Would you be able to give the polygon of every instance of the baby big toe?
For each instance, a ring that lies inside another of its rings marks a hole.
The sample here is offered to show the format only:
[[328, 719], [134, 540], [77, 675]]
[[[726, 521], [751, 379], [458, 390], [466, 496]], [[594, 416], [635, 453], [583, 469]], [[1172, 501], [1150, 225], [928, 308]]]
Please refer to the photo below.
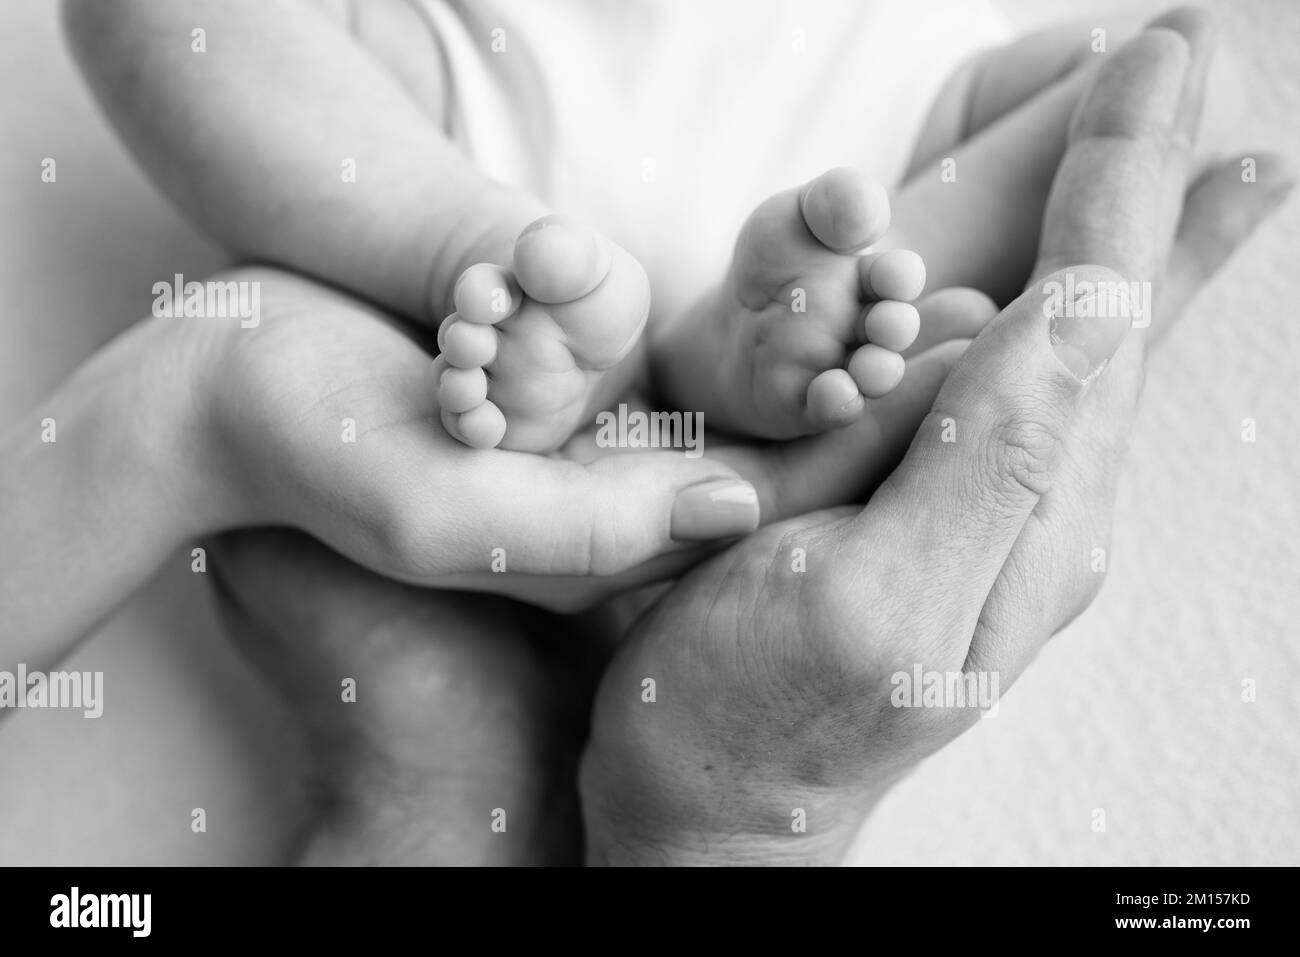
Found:
[[514, 272], [524, 292], [539, 303], [556, 304], [574, 301], [590, 293], [603, 281], [611, 266], [611, 249], [609, 243], [594, 230], [573, 219], [557, 215], [550, 215], [537, 220], [524, 229], [516, 241], [514, 252]]
[[826, 172], [810, 183], [801, 196], [800, 205], [804, 220], [812, 234], [824, 245], [837, 252], [849, 252], [876, 242], [887, 228], [890, 218], [890, 207], [887, 193], [880, 183], [859, 170], [849, 167], [839, 167]]

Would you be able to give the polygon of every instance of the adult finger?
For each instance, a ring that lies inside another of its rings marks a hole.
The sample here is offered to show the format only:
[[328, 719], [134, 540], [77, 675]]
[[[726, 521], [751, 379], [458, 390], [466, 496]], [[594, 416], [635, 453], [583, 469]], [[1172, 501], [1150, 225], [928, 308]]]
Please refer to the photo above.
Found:
[[[973, 344], [944, 387], [905, 459], [847, 532], [862, 548], [888, 548], [892, 564], [917, 571], [913, 578], [933, 603], [961, 611], [950, 623], [967, 640], [983, 604], [1034, 507], [1051, 487], [1061, 444], [1070, 427], [1086, 383], [1101, 372], [1127, 336], [1131, 322], [1128, 310], [1116, 309], [1100, 290], [1123, 287], [1130, 273], [1144, 274], [1158, 258], [1159, 209], [1151, 194], [1158, 183], [1177, 118], [1189, 57], [1188, 43], [1174, 31], [1161, 29], [1144, 32], [1104, 64], [1082, 105], [1049, 202], [1044, 227], [1044, 264], [1057, 264], [1008, 307]], [[928, 579], [919, 571], [936, 569]]]
[[1285, 202], [1295, 186], [1295, 167], [1280, 156], [1264, 152], [1226, 162], [1206, 172], [1188, 192], [1168, 265], [1161, 286], [1151, 336], [1156, 342], [1164, 336], [1189, 302], [1256, 228]]
[[[908, 354], [903, 382], [886, 396], [868, 401], [866, 412], [856, 422], [843, 428], [787, 442], [759, 443], [732, 440], [710, 432], [704, 439], [706, 458], [734, 471], [756, 489], [764, 524], [851, 502], [861, 502], [898, 463], [943, 384], [971, 342], [970, 338], [951, 338], [916, 355]], [[566, 444], [564, 456], [589, 464], [611, 453], [600, 449], [589, 431]], [[642, 396], [625, 397], [630, 414], [652, 411]], [[953, 321], [952, 332], [972, 326], [972, 336], [984, 322], [974, 322], [964, 308], [962, 323]], [[987, 299], [975, 291], [970, 291], [977, 306]]]
[[394, 514], [385, 549], [401, 559], [397, 578], [431, 582], [452, 573], [512, 573], [565, 576], [609, 576], [694, 545], [742, 536], [758, 527], [760, 514], [756, 490], [724, 464], [675, 450], [609, 455], [589, 463], [494, 450], [468, 454], [452, 472], [450, 497], [436, 502], [423, 495], [423, 509], [410, 502]]
[[[389, 577], [408, 582], [445, 587], [509, 585], [508, 575], [565, 576], [574, 579], [610, 576], [638, 569], [653, 559], [688, 554], [692, 547], [742, 536], [757, 527], [760, 513], [755, 489], [726, 464], [693, 454], [694, 431], [672, 432], [687, 445], [683, 450], [611, 453], [589, 462], [499, 450], [472, 450], [448, 438], [425, 416], [358, 435], [363, 455], [350, 454], [357, 446], [329, 444], [324, 455], [316, 442], [286, 460], [307, 462], [311, 476], [301, 481], [291, 469], [279, 473], [285, 507], [276, 518], [308, 531], [349, 558]], [[669, 561], [661, 567], [670, 572], [678, 566]]]
[[901, 384], [888, 395], [869, 401], [866, 413], [857, 422], [845, 428], [794, 441], [761, 445], [711, 446], [709, 457], [731, 466], [757, 489], [764, 524], [851, 502], [861, 502], [898, 463], [945, 382], [971, 342], [967, 339], [952, 339], [906, 359], [906, 369]]
[[981, 291], [968, 287], [948, 287], [923, 296], [915, 305], [920, 316], [920, 330], [914, 343], [902, 353], [905, 358], [916, 356], [944, 342], [955, 339], [973, 339], [989, 324], [999, 311], [994, 301]]
[[[922, 167], [934, 164], [993, 123], [1042, 94], [1046, 86], [1074, 72], [1091, 66], [1107, 54], [1095, 44], [1099, 28], [1116, 49], [1142, 29], [1141, 20], [1120, 16], [1054, 25], [1026, 34], [1001, 47], [985, 50], [971, 58], [953, 75], [935, 101], [916, 146], [904, 180], [909, 179]], [[988, 64], [996, 58], [1017, 65], [1015, 70], [988, 70]]]
[[1111, 268], [1130, 278], [1149, 279], [1159, 264], [1161, 205], [1166, 162], [1177, 131], [1192, 51], [1186, 39], [1169, 28], [1144, 31], [1099, 69], [1094, 85], [1081, 100], [1070, 129], [1070, 142], [1055, 178], [1045, 215], [1034, 279], [1083, 262]]
[[[1119, 469], [1127, 444], [1129, 411], [1141, 386], [1139, 349], [1125, 349], [1080, 411], [1064, 449], [1059, 480], [1035, 509], [1034, 516], [1014, 545], [1013, 560], [1017, 566], [1034, 569], [1036, 574], [1005, 582], [986, 600], [966, 658], [966, 669], [1000, 673], [1004, 690], [1033, 659], [1044, 642], [1085, 609], [1102, 585], [1104, 568], [1097, 560], [1109, 551], [1112, 511]], [[1190, 191], [1171, 264], [1162, 283], [1154, 330], [1164, 330], [1186, 301], [1213, 274], [1239, 244], [1290, 191], [1291, 172], [1280, 158], [1259, 155], [1257, 182], [1243, 182], [1241, 167], [1235, 160], [1207, 173]]]

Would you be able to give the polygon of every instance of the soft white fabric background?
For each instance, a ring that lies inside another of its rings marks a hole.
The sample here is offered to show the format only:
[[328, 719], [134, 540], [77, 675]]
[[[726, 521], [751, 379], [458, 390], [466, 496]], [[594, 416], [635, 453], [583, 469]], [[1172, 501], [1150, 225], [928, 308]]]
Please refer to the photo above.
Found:
[[[1300, 348], [1295, 312], [1300, 276], [1291, 263], [1300, 235], [1300, 206], [1293, 202], [1238, 255], [1152, 362], [1144, 408], [1121, 492], [1109, 582], [1096, 605], [1046, 651], [993, 718], [930, 761], [888, 798], [864, 830], [860, 860], [887, 863], [1300, 863], [1300, 703], [1296, 620], [1300, 611], [1300, 440], [1294, 408]], [[9, 770], [0, 797], [0, 863], [254, 863], [279, 861], [301, 819], [301, 743], [279, 704], [229, 651], [211, 619], [207, 594], [180, 554], [143, 595], [129, 602], [68, 666], [108, 671], [106, 715], [98, 722], [50, 712], [21, 712], [0, 725], [0, 766]], [[0, 32], [0, 114], [8, 130], [0, 161], [0, 412], [9, 423], [96, 346], [150, 307], [150, 284], [160, 275], [209, 272], [222, 261], [151, 190], [96, 115], [59, 42], [50, 0], [9, 0]], [[1222, 8], [1226, 40], [1245, 50], [1250, 82], [1241, 110], [1250, 141], [1300, 157], [1300, 81], [1290, 45], [1300, 29], [1300, 7], [1282, 0], [1254, 0]], [[1076, 14], [1064, 2], [1005, 4], [1019, 26]], [[40, 161], [58, 160], [58, 187], [39, 183]], [[208, 834], [190, 833], [190, 810], [207, 809]], [[1241, 419], [1258, 421], [1258, 442], [1240, 442]], [[1242, 679], [1258, 682], [1258, 702], [1241, 702]], [[1093, 809], [1105, 809], [1107, 832], [1092, 832]]]

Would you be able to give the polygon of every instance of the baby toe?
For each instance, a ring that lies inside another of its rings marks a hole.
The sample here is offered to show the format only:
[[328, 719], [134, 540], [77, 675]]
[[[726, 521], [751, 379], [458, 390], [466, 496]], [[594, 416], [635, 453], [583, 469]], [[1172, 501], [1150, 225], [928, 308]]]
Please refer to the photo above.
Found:
[[478, 367], [465, 369], [452, 367], [445, 370], [440, 379], [438, 396], [441, 407], [448, 412], [459, 414], [467, 412], [486, 401], [488, 384], [486, 375], [483, 369]]
[[897, 353], [906, 349], [915, 341], [920, 329], [920, 317], [918, 309], [910, 303], [893, 300], [883, 300], [872, 305], [867, 311], [863, 320], [863, 331], [866, 341]]
[[449, 431], [467, 445], [477, 449], [492, 449], [500, 444], [505, 435], [507, 426], [505, 418], [500, 410], [492, 401], [488, 400], [468, 411], [458, 415], [444, 412], [444, 425], [446, 416], [450, 415], [454, 420], [453, 425], [447, 427]]
[[493, 327], [461, 321], [458, 314], [454, 313], [443, 322], [438, 334], [438, 342], [442, 355], [451, 366], [466, 369], [485, 366], [492, 362], [497, 353], [498, 335]]
[[832, 428], [850, 423], [857, 418], [865, 407], [865, 401], [851, 375], [844, 369], [830, 369], [819, 374], [808, 386], [806, 401], [810, 421], [820, 427]]
[[864, 258], [861, 265], [863, 290], [878, 299], [889, 299], [909, 302], [919, 296], [924, 288], [926, 277], [924, 262], [918, 254], [910, 250], [890, 250], [877, 255]]
[[457, 282], [453, 295], [455, 309], [463, 320], [473, 323], [487, 325], [497, 323], [514, 313], [522, 299], [521, 287], [509, 270], [491, 263], [479, 263], [466, 269]]
[[897, 353], [873, 344], [868, 344], [857, 349], [851, 357], [848, 364], [848, 372], [862, 394], [868, 398], [878, 398], [890, 393], [901, 381], [904, 373], [905, 363], [902, 357]]

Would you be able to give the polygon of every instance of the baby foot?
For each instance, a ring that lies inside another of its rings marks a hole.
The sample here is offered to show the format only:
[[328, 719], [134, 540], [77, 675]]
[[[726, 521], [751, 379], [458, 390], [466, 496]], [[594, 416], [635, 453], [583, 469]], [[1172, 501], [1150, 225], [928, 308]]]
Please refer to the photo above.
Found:
[[656, 372], [675, 398], [681, 399], [681, 384], [714, 423], [750, 435], [783, 440], [846, 425], [864, 413], [867, 399], [885, 396], [900, 383], [905, 368], [902, 353], [917, 337], [920, 316], [912, 304], [926, 283], [924, 265], [916, 254], [902, 249], [863, 257], [854, 253], [880, 239], [889, 223], [889, 204], [883, 186], [855, 169], [831, 169], [803, 188], [779, 193], [761, 204], [742, 227], [727, 280], [718, 291], [670, 331], [656, 349]]
[[443, 321], [437, 337], [441, 355], [436, 359], [442, 422], [450, 435], [474, 448], [501, 448], [532, 452], [551, 452], [568, 440], [588, 413], [593, 394], [603, 375], [635, 348], [648, 316], [651, 290], [644, 270], [630, 254], [595, 231], [563, 217], [551, 215], [539, 219], [524, 229], [514, 244], [513, 269], [485, 262], [470, 267], [459, 277], [454, 294], [456, 312]]

